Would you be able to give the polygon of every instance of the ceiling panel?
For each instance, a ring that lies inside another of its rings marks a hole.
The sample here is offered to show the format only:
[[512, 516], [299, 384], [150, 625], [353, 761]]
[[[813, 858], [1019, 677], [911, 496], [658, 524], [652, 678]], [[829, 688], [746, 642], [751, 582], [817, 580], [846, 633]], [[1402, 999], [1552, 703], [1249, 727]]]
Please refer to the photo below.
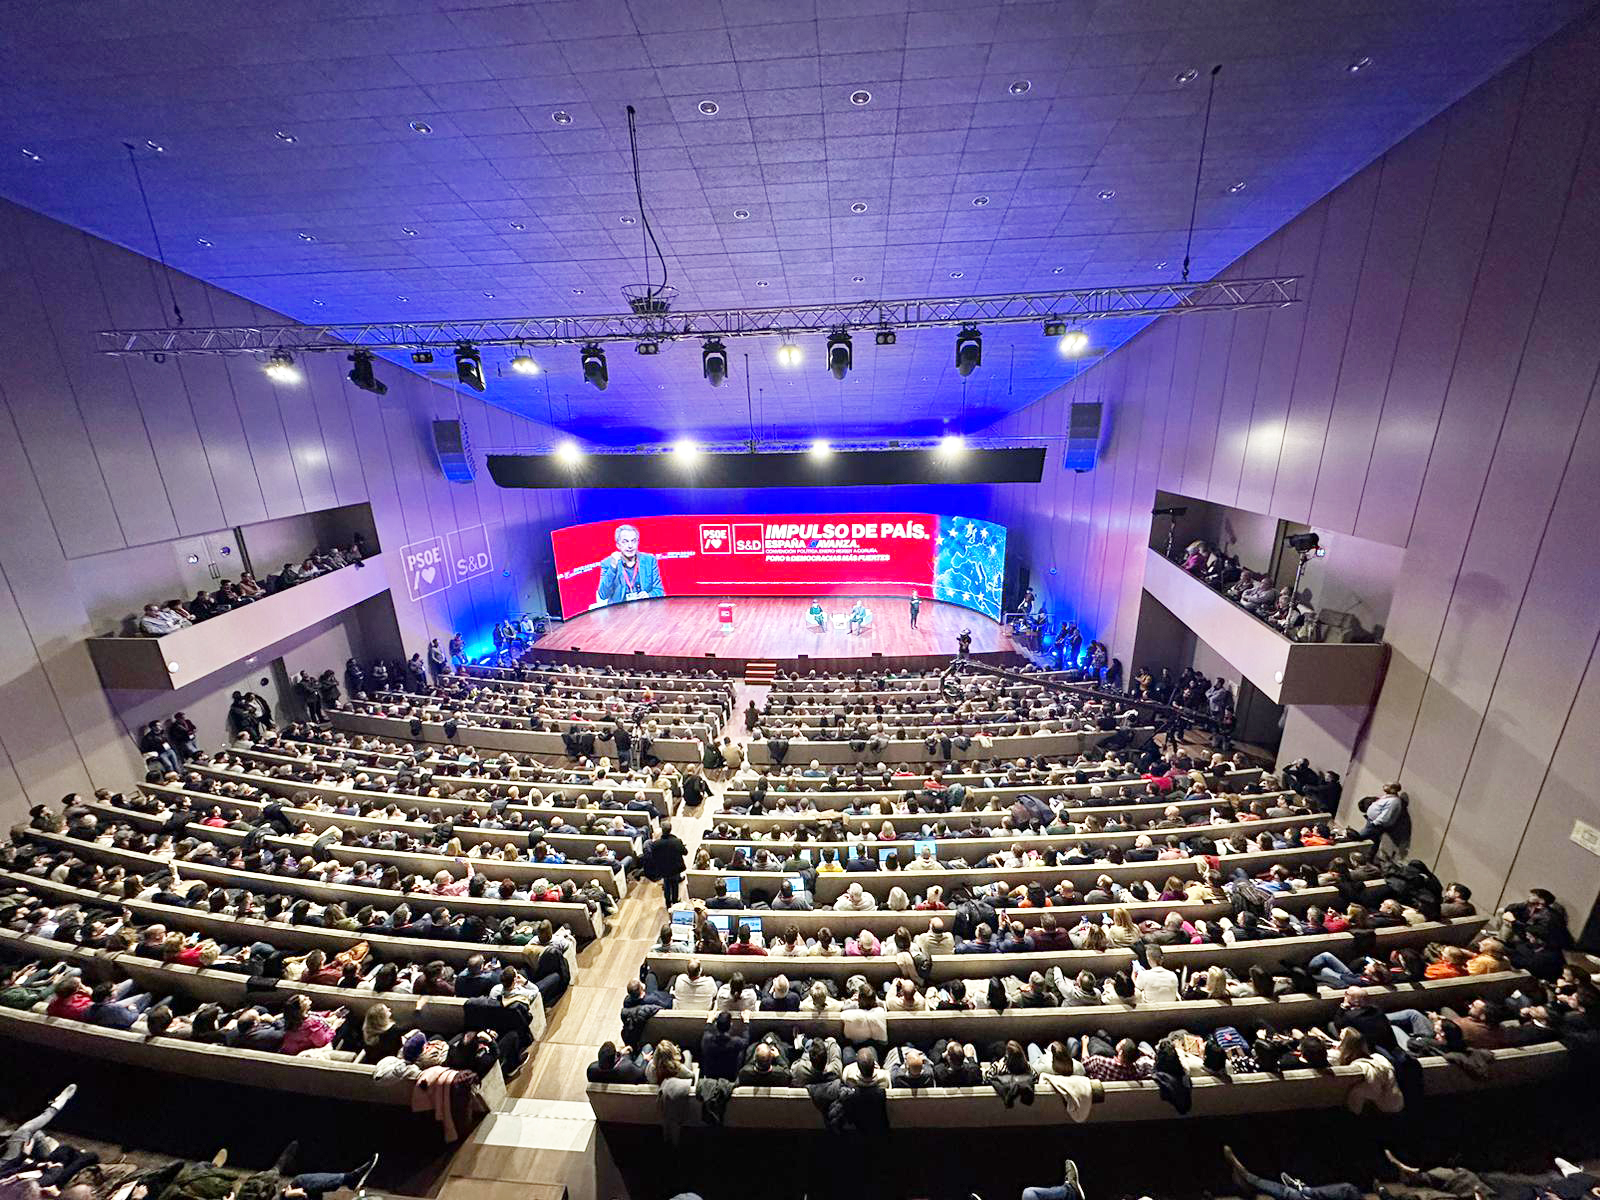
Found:
[[[1585, 0], [1321, 0], [1314, 6], [1256, 0], [1058, 0], [1048, 3], [976, 3], [971, 0], [544, 0], [64, 0], [0, 0], [0, 194], [146, 254], [155, 252], [123, 142], [136, 146], [162, 244], [172, 265], [297, 319], [351, 321], [620, 311], [622, 286], [661, 276], [637, 219], [625, 108], [635, 106], [647, 207], [680, 309], [1036, 290], [1172, 279], [1183, 257], [1210, 64], [1222, 61], [1194, 233], [1194, 275], [1211, 276], [1410, 131], [1581, 12]], [[800, 368], [780, 370], [767, 340], [732, 344], [733, 378], [714, 391], [700, 379], [698, 347], [670, 346], [653, 359], [612, 348], [608, 392], [586, 388], [572, 348], [537, 349], [543, 375], [509, 378], [499, 355], [488, 359], [492, 401], [617, 445], [655, 437], [829, 434], [976, 428], [1061, 382], [1073, 370], [1032, 327], [989, 331], [981, 369], [964, 380], [955, 372], [950, 330], [905, 333], [893, 348], [858, 339], [855, 369], [842, 384], [823, 371], [821, 339], [809, 339]], [[1090, 331], [1101, 354], [1137, 330], [1134, 322], [1103, 322]]]

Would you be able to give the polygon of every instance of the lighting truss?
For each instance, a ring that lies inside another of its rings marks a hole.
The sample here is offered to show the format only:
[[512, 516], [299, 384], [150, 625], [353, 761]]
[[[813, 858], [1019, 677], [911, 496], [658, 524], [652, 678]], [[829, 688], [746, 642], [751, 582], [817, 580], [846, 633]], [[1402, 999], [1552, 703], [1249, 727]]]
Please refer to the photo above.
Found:
[[770, 336], [789, 338], [843, 328], [905, 329], [1038, 323], [1050, 317], [1079, 324], [1102, 319], [1142, 318], [1282, 307], [1298, 303], [1299, 276], [1275, 276], [969, 297], [870, 301], [851, 304], [703, 310], [694, 312], [482, 319], [458, 321], [264, 325], [112, 330], [100, 332], [101, 352], [113, 355], [253, 353], [283, 348], [308, 352], [362, 349], [381, 352], [429, 349], [452, 352], [462, 341], [488, 347]]

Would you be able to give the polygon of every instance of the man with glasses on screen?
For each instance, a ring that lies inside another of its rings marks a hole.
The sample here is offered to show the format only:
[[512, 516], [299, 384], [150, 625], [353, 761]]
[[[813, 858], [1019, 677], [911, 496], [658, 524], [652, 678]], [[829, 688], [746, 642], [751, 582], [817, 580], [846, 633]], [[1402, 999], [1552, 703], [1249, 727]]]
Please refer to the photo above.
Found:
[[665, 595], [656, 556], [639, 552], [640, 532], [631, 524], [618, 525], [614, 535], [616, 550], [603, 561], [596, 599], [597, 606], [645, 598], [660, 598]]

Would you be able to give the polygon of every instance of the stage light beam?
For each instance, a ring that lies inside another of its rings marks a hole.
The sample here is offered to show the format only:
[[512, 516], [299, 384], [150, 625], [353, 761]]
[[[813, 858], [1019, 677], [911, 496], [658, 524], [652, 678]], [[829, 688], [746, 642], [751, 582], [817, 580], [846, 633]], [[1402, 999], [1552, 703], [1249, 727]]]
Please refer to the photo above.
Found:
[[274, 383], [291, 384], [299, 381], [300, 375], [290, 351], [280, 348], [273, 351], [264, 367], [264, 371]]
[[786, 341], [780, 345], [777, 354], [777, 360], [780, 365], [787, 368], [797, 367], [802, 362], [802, 354], [800, 348], [793, 343]]
[[947, 461], [953, 461], [960, 458], [966, 450], [965, 440], [960, 435], [950, 434], [941, 438], [936, 448], [937, 456]]
[[825, 460], [832, 456], [833, 451], [831, 445], [823, 438], [812, 441], [809, 453], [814, 460]]
[[539, 374], [540, 369], [538, 364], [530, 355], [520, 354], [511, 359], [510, 368], [515, 374], [530, 376]]
[[679, 464], [685, 468], [692, 467], [698, 459], [699, 449], [693, 441], [688, 439], [680, 439], [674, 443], [673, 448], [674, 455]]
[[576, 466], [581, 463], [584, 457], [584, 452], [574, 440], [568, 439], [563, 441], [556, 447], [555, 454], [559, 461], [570, 468]]

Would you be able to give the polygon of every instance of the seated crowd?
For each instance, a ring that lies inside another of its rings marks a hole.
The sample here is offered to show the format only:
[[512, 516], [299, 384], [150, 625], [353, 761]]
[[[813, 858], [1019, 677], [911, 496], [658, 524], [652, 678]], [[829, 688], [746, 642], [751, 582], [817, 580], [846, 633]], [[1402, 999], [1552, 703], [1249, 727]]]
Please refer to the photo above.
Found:
[[1307, 601], [1310, 595], [1296, 596], [1290, 588], [1280, 588], [1265, 574], [1242, 567], [1237, 555], [1227, 553], [1202, 540], [1196, 540], [1185, 548], [1179, 561], [1181, 568], [1233, 601], [1246, 611], [1264, 621], [1294, 640], [1311, 640], [1316, 632], [1316, 611]]
[[104, 1161], [98, 1152], [51, 1135], [48, 1128], [79, 1091], [77, 1084], [69, 1084], [41, 1111], [5, 1134], [4, 1149], [0, 1154], [0, 1195], [10, 1200], [44, 1200], [45, 1196], [62, 1200], [217, 1200], [220, 1196], [254, 1200], [322, 1200], [328, 1193], [343, 1189], [361, 1192], [380, 1159], [377, 1153], [348, 1171], [298, 1172], [299, 1141], [290, 1141], [269, 1170], [226, 1169], [227, 1149], [205, 1163], [177, 1159], [157, 1166], [141, 1165], [124, 1156], [120, 1162]]
[[369, 553], [364, 537], [358, 533], [348, 547], [318, 548], [298, 566], [285, 562], [280, 571], [258, 580], [251, 571], [242, 572], [237, 582], [222, 579], [214, 591], [199, 590], [188, 602], [176, 597], [161, 603], [146, 604], [135, 625], [141, 635], [158, 637], [193, 625], [346, 566], [360, 566]]

